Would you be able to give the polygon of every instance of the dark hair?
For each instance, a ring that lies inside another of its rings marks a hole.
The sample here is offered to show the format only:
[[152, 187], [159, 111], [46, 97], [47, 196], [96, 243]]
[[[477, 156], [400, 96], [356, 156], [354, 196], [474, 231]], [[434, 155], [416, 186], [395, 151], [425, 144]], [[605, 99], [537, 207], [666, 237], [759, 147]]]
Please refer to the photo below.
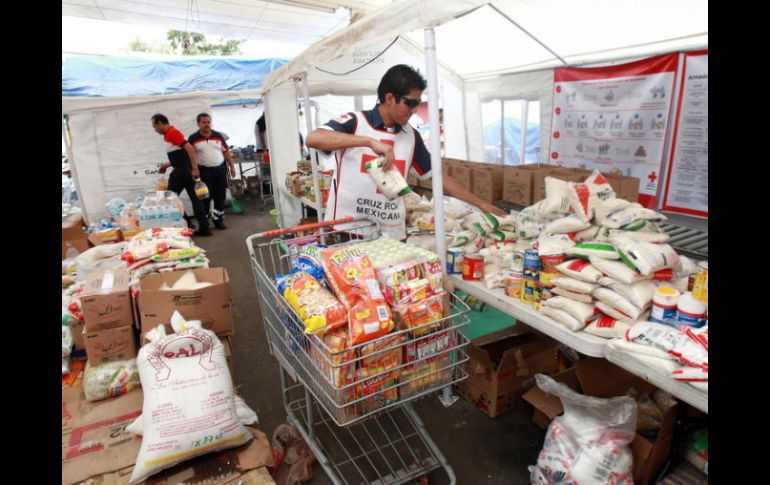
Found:
[[153, 124], [162, 123], [167, 125], [169, 124], [169, 120], [168, 119], [165, 115], [159, 113], [154, 115], [153, 115], [151, 119]]
[[211, 118], [211, 116], [207, 113], [201, 113], [197, 115], [196, 119], [196, 123], [199, 123], [201, 119], [201, 118], [206, 117]]
[[427, 85], [426, 81], [419, 72], [410, 66], [401, 64], [392, 67], [387, 71], [381, 80], [377, 90], [378, 98], [380, 103], [384, 103], [386, 94], [391, 93], [397, 96], [405, 96], [413, 89], [425, 90]]

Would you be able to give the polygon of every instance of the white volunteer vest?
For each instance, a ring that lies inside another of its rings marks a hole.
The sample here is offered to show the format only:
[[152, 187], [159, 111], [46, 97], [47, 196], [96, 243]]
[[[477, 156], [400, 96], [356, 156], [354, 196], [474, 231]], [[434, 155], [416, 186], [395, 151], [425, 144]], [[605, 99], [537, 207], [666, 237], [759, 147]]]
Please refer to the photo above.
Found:
[[[377, 154], [367, 147], [356, 147], [342, 150], [337, 164], [336, 175], [336, 189], [332, 187], [327, 204], [325, 220], [333, 220], [351, 216], [359, 218], [364, 217], [377, 222], [381, 232], [397, 239], [406, 238], [405, 223], [406, 213], [404, 199], [400, 197], [391, 201], [378, 191], [377, 187], [365, 168], [365, 163], [376, 158]], [[404, 126], [402, 131], [392, 132], [376, 129], [371, 126], [363, 113], [356, 112], [357, 125], [354, 135], [369, 137], [394, 146], [395, 166], [404, 177], [411, 167], [415, 148], [415, 130], [409, 125]], [[335, 226], [339, 230], [349, 229], [351, 225], [344, 224]]]

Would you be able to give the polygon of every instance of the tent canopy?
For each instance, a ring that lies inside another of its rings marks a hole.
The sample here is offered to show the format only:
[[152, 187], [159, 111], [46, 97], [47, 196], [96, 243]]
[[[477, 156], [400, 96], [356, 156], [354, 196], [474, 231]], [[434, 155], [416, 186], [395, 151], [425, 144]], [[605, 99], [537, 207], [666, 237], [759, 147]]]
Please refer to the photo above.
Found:
[[438, 61], [467, 80], [495, 75], [645, 56], [665, 52], [706, 47], [708, 39], [708, 4], [706, 0], [572, 0], [568, 2], [557, 0], [499, 0], [492, 2], [481, 0], [399, 0], [371, 14], [315, 44], [265, 79], [264, 90], [269, 90], [277, 84], [363, 47], [389, 41], [403, 35], [422, 48], [424, 44], [422, 29], [435, 26]]
[[261, 89], [264, 76], [286, 63], [286, 59], [266, 59], [250, 60], [223, 58], [183, 60], [175, 61], [153, 61], [136, 58], [112, 57], [69, 57], [64, 64], [62, 72], [62, 96], [93, 96], [112, 97], [164, 95], [202, 91], [235, 91]]

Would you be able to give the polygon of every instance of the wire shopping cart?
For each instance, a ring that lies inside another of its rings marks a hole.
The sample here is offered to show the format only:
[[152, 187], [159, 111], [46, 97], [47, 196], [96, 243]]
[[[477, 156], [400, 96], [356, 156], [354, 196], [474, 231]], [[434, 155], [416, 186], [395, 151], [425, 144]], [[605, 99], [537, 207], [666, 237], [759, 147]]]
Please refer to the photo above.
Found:
[[361, 244], [377, 239], [380, 235], [375, 223], [368, 220], [348, 218], [259, 233], [246, 239], [269, 349], [279, 362], [283, 403], [290, 423], [297, 428], [334, 484], [403, 484], [425, 476], [431, 471], [443, 468], [450, 484], [455, 484], [454, 471], [427, 432], [412, 406], [412, 402], [467, 378], [464, 366], [469, 357], [465, 351], [468, 341], [459, 329], [469, 323], [467, 305], [449, 292], [443, 293], [444, 318], [401, 330], [397, 329], [378, 339], [354, 346], [337, 345], [333, 340], [304, 333], [303, 321], [277, 289], [275, 276], [290, 273], [293, 259], [303, 244], [318, 243], [333, 247]]

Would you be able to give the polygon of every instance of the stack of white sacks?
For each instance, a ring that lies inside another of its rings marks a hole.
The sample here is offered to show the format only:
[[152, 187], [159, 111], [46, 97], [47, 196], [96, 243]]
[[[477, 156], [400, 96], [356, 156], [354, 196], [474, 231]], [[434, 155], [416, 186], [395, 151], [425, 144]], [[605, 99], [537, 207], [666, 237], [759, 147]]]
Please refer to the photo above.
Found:
[[540, 256], [564, 255], [565, 261], [555, 267], [560, 275], [551, 281], [553, 297], [546, 293], [539, 310], [571, 330], [619, 340], [613, 344], [670, 373], [673, 378], [689, 382], [707, 392], [708, 346], [708, 327], [680, 329], [648, 321], [653, 295], [657, 287], [670, 287], [684, 293], [687, 289], [688, 275], [697, 271], [695, 264], [687, 258], [679, 255], [666, 242], [670, 237], [655, 224], [666, 216], [637, 204], [618, 199], [607, 180], [596, 170], [584, 183], [566, 182], [546, 177], [546, 199], [522, 211], [517, 227], [519, 237], [531, 239]]
[[[666, 242], [670, 237], [656, 225], [666, 219], [664, 215], [617, 197], [606, 178], [595, 170], [583, 183], [568, 182], [549, 177], [545, 178], [546, 198], [514, 215], [501, 218], [484, 213], [451, 198], [444, 199], [446, 248], [460, 248], [464, 254], [480, 254], [485, 257], [484, 285], [490, 289], [503, 287], [509, 275], [514, 253], [535, 248], [539, 255], [565, 260], [556, 266], [559, 275], [549, 281], [554, 287], [545, 291], [539, 309], [553, 320], [575, 332], [582, 331], [609, 339], [623, 339], [629, 344], [624, 350], [635, 353], [672, 373], [672, 377], [696, 383], [697, 387], [704, 388], [707, 377], [707, 328], [690, 329], [689, 333], [660, 324], [647, 322], [654, 293], [661, 286], [671, 287], [683, 293], [687, 290], [688, 275], [698, 271], [694, 262], [678, 254]], [[413, 234], [407, 242], [435, 250], [434, 221], [431, 203], [425, 200], [409, 206]], [[628, 331], [640, 322], [653, 326], [647, 328], [666, 333], [670, 341], [693, 342], [703, 349], [704, 358], [683, 362], [677, 355], [681, 352], [663, 344], [657, 345]]]

